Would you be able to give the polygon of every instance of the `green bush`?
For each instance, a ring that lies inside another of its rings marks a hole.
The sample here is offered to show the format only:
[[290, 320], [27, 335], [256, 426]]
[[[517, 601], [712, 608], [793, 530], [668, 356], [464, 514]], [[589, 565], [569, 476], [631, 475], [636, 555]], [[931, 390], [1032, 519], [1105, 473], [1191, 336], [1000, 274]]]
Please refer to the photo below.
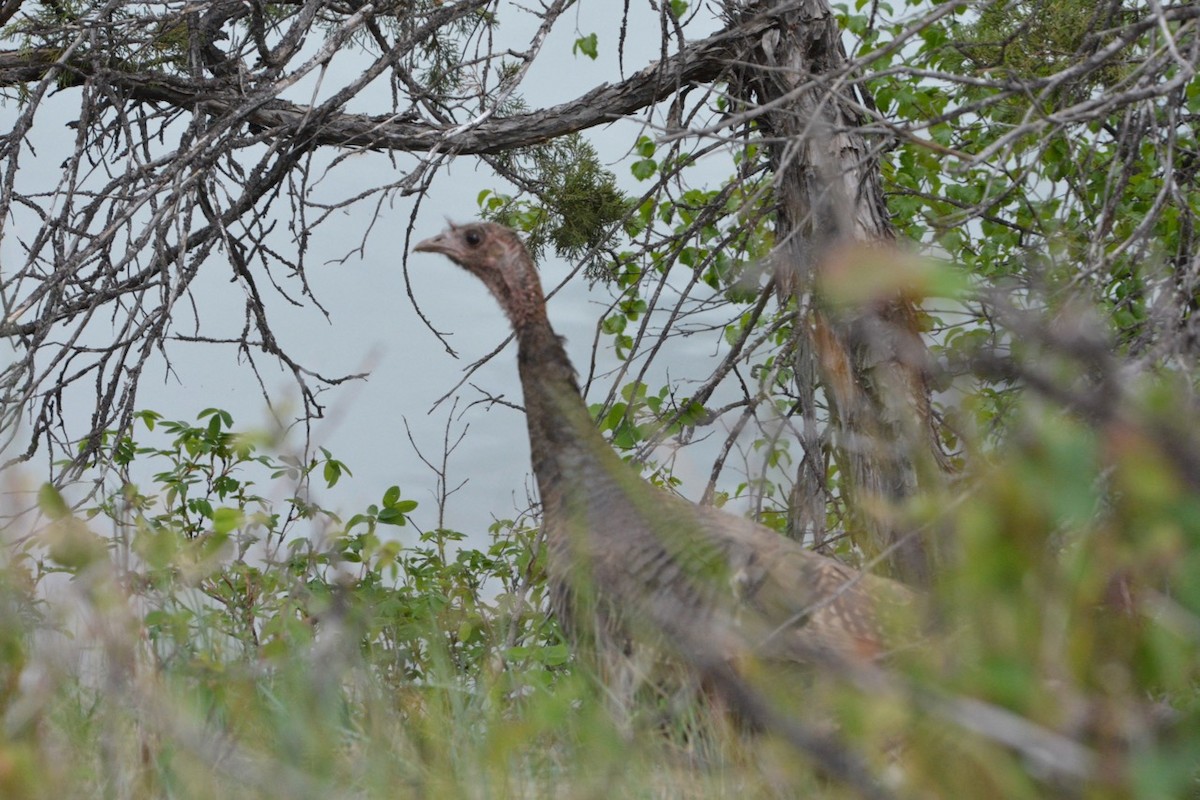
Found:
[[[269, 437], [235, 432], [230, 414], [210, 408], [194, 424], [139, 414], [151, 444], [109, 437], [103, 453], [117, 466], [94, 499], [73, 505], [48, 484], [38, 495], [43, 522], [36, 535], [9, 547], [0, 579], [0, 797], [615, 796], [843, 796], [846, 790], [771, 738], [743, 731], [702, 695], [665, 697], [646, 691], [638, 707], [614, 715], [612, 699], [586, 665], [575, 662], [546, 610], [538, 531], [526, 521], [499, 521], [484, 548], [454, 530], [418, 531], [409, 518], [417, 505], [392, 486], [377, 504], [344, 519], [309, 499], [309, 482], [330, 486], [351, 472], [327, 451], [297, 459]], [[872, 687], [820, 672], [799, 676], [763, 665], [763, 688], [795, 720], [828, 730], [900, 796], [1030, 798], [1050, 796], [1167, 798], [1187, 796], [1200, 788], [1200, 489], [1170, 448], [1163, 421], [1180, 415], [1180, 393], [1150, 381], [1101, 421], [1024, 394], [1009, 399], [1004, 436], [963, 434], [973, 467], [943, 497], [922, 496], [901, 512], [939, 543], [946, 563], [931, 597], [928, 636], [896, 656], [886, 682]], [[152, 474], [145, 490], [130, 479]]]

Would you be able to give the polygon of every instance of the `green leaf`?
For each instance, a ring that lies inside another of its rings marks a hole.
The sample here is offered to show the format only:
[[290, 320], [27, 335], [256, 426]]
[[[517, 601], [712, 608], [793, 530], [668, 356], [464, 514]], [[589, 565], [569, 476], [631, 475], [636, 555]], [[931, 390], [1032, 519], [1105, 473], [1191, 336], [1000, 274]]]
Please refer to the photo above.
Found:
[[602, 332], [608, 335], [613, 335], [623, 332], [628, 321], [626, 316], [618, 314], [614, 314], [604, 319], [601, 325]]
[[657, 169], [657, 163], [650, 159], [644, 159], [633, 163], [630, 168], [634, 177], [640, 181], [643, 181], [653, 176]]
[[208, 560], [218, 556], [225, 547], [229, 539], [229, 532], [214, 530], [211, 534], [198, 540], [197, 545], [196, 552], [201, 559]]
[[626, 422], [617, 427], [612, 440], [614, 446], [622, 450], [627, 450], [636, 446], [643, 437], [640, 428], [636, 425]]
[[212, 514], [213, 527], [213, 531], [218, 534], [226, 534], [236, 529], [243, 523], [245, 516], [242, 510], [237, 508], [222, 507], [214, 510]]
[[401, 495], [400, 487], [393, 485], [386, 490], [382, 500], [382, 505], [385, 507], [389, 507], [394, 505]]
[[592, 33], [584, 37], [577, 39], [573, 47], [573, 55], [581, 52], [594, 61], [598, 56], [598, 39], [597, 34]]
[[169, 567], [176, 557], [182, 543], [182, 535], [176, 530], [166, 528], [159, 530], [144, 529], [138, 531], [133, 540], [134, 551], [154, 569], [163, 569]]
[[85, 524], [75, 519], [62, 519], [51, 526], [42, 534], [48, 546], [48, 556], [55, 562], [69, 569], [80, 570], [96, 562], [107, 558], [108, 542], [87, 528]]
[[325, 463], [323, 470], [323, 475], [328, 487], [332, 488], [337, 483], [341, 476], [341, 471], [339, 461], [330, 460]]
[[210, 502], [202, 498], [188, 500], [187, 505], [190, 510], [206, 518], [213, 518], [214, 510]]
[[134, 416], [141, 419], [149, 431], [154, 431], [156, 422], [162, 418], [162, 415], [150, 410], [144, 410], [134, 414]]
[[380, 523], [398, 526], [404, 526], [406, 523], [406, 519], [402, 510], [398, 507], [388, 507], [379, 511], [377, 518]]
[[52, 520], [57, 520], [70, 516], [70, 509], [58, 490], [51, 483], [44, 483], [38, 491], [38, 504], [43, 513]]
[[540, 650], [540, 659], [546, 666], [555, 666], [564, 664], [569, 660], [570, 654], [568, 647], [564, 644], [546, 646]]

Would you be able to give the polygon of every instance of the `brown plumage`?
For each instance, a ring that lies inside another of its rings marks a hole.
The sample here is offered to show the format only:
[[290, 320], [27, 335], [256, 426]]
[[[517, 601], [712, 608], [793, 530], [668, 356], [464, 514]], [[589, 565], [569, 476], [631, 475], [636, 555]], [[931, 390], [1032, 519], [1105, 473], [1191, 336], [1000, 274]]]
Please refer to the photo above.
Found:
[[536, 267], [516, 234], [491, 222], [455, 226], [415, 246], [417, 251], [442, 253], [483, 281], [503, 307], [515, 331], [533, 465], [542, 501], [554, 608], [569, 631], [606, 638], [613, 633], [662, 643], [705, 673], [747, 656], [801, 662], [864, 663], [888, 650], [889, 610], [912, 605], [913, 594], [897, 583], [851, 569], [751, 521], [708, 507], [697, 506], [648, 484], [615, 454], [597, 430], [584, 402], [561, 340], [550, 327]]

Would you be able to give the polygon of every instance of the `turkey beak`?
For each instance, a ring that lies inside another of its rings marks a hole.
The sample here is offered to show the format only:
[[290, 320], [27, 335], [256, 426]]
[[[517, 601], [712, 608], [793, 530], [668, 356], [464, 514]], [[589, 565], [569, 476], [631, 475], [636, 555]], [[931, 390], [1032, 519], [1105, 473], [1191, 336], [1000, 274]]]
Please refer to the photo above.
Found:
[[454, 258], [457, 254], [453, 238], [444, 232], [434, 236], [423, 240], [416, 244], [413, 249], [414, 252], [422, 252], [439, 253]]

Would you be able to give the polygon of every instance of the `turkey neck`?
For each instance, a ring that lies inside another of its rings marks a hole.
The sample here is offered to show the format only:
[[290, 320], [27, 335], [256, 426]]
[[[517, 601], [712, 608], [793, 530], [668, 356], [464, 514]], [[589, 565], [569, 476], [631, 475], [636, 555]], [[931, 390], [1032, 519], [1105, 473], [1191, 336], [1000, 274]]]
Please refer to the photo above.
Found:
[[597, 430], [583, 400], [571, 365], [560, 338], [544, 317], [528, 320], [516, 327], [519, 373], [523, 390], [531, 448], [531, 460], [546, 515], [563, 512], [562, 504], [575, 488], [587, 492], [588, 485], [594, 490], [620, 461]]

